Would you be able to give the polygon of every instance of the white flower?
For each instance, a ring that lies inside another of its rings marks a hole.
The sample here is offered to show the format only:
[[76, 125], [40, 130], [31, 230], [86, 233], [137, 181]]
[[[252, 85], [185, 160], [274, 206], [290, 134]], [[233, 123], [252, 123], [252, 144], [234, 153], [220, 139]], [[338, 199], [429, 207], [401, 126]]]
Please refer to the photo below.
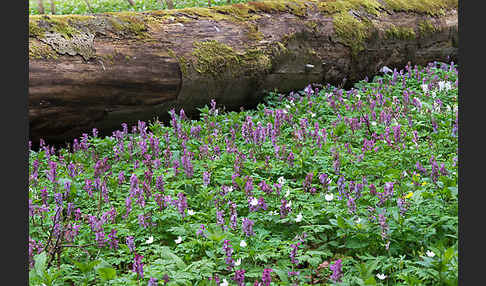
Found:
[[175, 241], [176, 244], [180, 244], [182, 241], [182, 240], [181, 236], [178, 236], [178, 237]]
[[231, 186], [230, 185], [227, 189], [228, 192], [232, 192], [233, 191], [233, 187]]
[[282, 176], [278, 178], [277, 181], [279, 184], [284, 185], [286, 181], [284, 177], [283, 178]]
[[244, 241], [246, 240], [241, 240], [240, 245], [240, 247], [246, 247], [247, 245], [248, 244]]
[[445, 90], [448, 91], [448, 90], [452, 89], [452, 87], [451, 82], [447, 81], [445, 84]]
[[376, 121], [372, 121], [371, 124], [372, 126], [376, 126], [377, 124], [377, 122]]
[[234, 264], [235, 266], [239, 266], [241, 263], [241, 258], [238, 258]]
[[290, 106], [287, 104], [285, 104], [285, 108], [290, 109]]
[[383, 66], [380, 70], [380, 72], [385, 73], [393, 72], [389, 67], [385, 66]]
[[296, 218], [295, 221], [297, 222], [301, 222], [303, 218], [303, 217], [301, 213], [299, 213]]
[[438, 84], [439, 91], [442, 91], [445, 87], [445, 81], [439, 81]]
[[430, 257], [434, 257], [435, 255], [436, 254], [432, 251], [428, 250], [426, 253], [427, 256]]
[[317, 115], [315, 113], [311, 112], [310, 113], [311, 117], [315, 117]]
[[290, 208], [292, 203], [290, 200], [286, 205], [286, 206]]
[[332, 201], [333, 199], [333, 194], [326, 194], [325, 197], [326, 201]]
[[223, 282], [218, 285], [223, 286], [228, 286], [229, 285], [227, 280], [225, 279], [223, 279]]
[[356, 221], [357, 225], [358, 224], [361, 222], [361, 218], [358, 217]]
[[195, 214], [195, 211], [191, 209], [190, 208], [187, 212], [189, 213], [187, 214], [191, 216]]
[[376, 277], [381, 280], [384, 280], [387, 276], [384, 274], [380, 274], [382, 273], [378, 274], [377, 273]]
[[258, 200], [255, 198], [254, 198], [250, 201], [250, 205], [254, 206], [258, 205]]
[[428, 90], [428, 85], [426, 84], [422, 84], [421, 87], [424, 92], [427, 92]]
[[285, 194], [284, 197], [288, 197], [290, 194], [290, 190], [288, 189]]
[[152, 236], [150, 236], [146, 242], [146, 244], [150, 244], [154, 241], [154, 237]]

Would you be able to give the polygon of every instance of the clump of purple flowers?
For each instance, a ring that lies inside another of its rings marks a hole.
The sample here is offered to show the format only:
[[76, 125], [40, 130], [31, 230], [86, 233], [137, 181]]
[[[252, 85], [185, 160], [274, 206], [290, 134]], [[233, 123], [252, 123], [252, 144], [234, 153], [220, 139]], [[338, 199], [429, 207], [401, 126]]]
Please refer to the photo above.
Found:
[[339, 259], [329, 266], [329, 267], [332, 272], [330, 279], [336, 282], [340, 281], [340, 279], [342, 275], [342, 261], [343, 260]]
[[242, 223], [242, 227], [243, 231], [246, 235], [246, 236], [250, 237], [250, 236], [254, 235], [253, 229], [254, 221], [247, 218], [243, 218]]

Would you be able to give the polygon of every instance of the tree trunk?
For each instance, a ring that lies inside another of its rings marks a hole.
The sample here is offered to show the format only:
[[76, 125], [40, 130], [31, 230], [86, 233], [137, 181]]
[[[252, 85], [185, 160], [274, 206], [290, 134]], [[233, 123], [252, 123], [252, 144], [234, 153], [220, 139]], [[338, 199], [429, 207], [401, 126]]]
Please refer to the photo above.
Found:
[[38, 3], [38, 9], [40, 15], [41, 13], [41, 15], [45, 13], [44, 9], [43, 0], [39, 0], [37, 1]]
[[143, 12], [106, 13], [89, 16], [29, 16], [29, 103], [30, 137], [35, 144], [41, 137], [51, 142], [70, 140], [96, 127], [104, 134], [111, 135], [111, 131], [121, 128], [121, 123], [136, 124], [137, 120], [167, 119], [170, 108], [183, 108], [188, 115], [199, 115], [198, 109], [214, 99], [228, 110], [255, 107], [266, 92], [277, 89], [282, 92], [301, 89], [310, 83], [339, 85], [346, 81], [346, 87], [357, 81], [374, 75], [384, 66], [401, 68], [408, 62], [423, 65], [431, 61], [457, 61], [458, 25], [456, 5], [447, 0], [425, 11], [426, 5], [404, 9], [388, 6], [360, 7], [356, 0], [339, 6], [340, 2], [321, 2], [298, 0], [282, 0], [269, 2], [254, 2], [209, 8], [192, 8]]
[[167, 5], [167, 9], [174, 9], [174, 5], [172, 0], [165, 0]]
[[89, 0], [84, 0], [84, 2], [85, 2], [87, 6], [89, 11], [92, 13], [94, 13], [94, 12], [90, 4]]
[[54, 14], [52, 15], [56, 14], [56, 12], [54, 0], [50, 0], [51, 14]]

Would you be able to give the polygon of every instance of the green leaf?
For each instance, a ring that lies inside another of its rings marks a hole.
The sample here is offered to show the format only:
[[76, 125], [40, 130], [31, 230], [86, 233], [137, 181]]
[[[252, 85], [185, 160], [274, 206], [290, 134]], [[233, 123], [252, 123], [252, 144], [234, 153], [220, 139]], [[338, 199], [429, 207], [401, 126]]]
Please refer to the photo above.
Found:
[[35, 271], [39, 277], [44, 277], [44, 274], [47, 267], [47, 255], [45, 251], [41, 253], [34, 256], [35, 265], [34, 266]]
[[274, 269], [275, 272], [279, 277], [282, 282], [286, 283], [286, 286], [288, 282], [289, 284], [288, 276], [287, 272], [283, 270], [279, 269]]
[[112, 268], [102, 267], [100, 269], [99, 267], [96, 271], [99, 275], [102, 280], [105, 281], [111, 280], [115, 278], [116, 278], [116, 270]]
[[345, 246], [348, 248], [353, 249], [357, 249], [367, 247], [369, 243], [367, 241], [359, 240], [361, 239], [352, 238], [348, 240], [347, 239]]
[[364, 281], [364, 285], [375, 285], [377, 284], [375, 279], [374, 276], [371, 276]]

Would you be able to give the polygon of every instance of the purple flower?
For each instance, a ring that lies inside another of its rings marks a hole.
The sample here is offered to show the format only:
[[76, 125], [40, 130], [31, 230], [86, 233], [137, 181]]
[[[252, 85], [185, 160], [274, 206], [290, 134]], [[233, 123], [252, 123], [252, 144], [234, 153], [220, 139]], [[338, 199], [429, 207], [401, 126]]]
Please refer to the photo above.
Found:
[[206, 237], [206, 235], [204, 233], [205, 228], [204, 224], [201, 224], [199, 228], [196, 233], [197, 236], [203, 235], [201, 236]]
[[343, 260], [339, 259], [329, 266], [330, 270], [333, 272], [330, 278], [332, 280], [336, 282], [338, 282], [340, 279], [342, 275], [342, 261]]
[[290, 246], [292, 249], [290, 255], [291, 263], [296, 265], [300, 262], [294, 257], [296, 257], [298, 248], [299, 247], [301, 243], [299, 242], [295, 243], [297, 244], [291, 244]]
[[117, 231], [116, 229], [112, 229], [110, 235], [109, 233], [109, 237], [110, 241], [109, 240], [110, 249], [112, 248], [117, 249], [118, 247], [118, 242], [117, 237], [116, 235]]
[[203, 184], [204, 186], [208, 186], [210, 183], [210, 179], [211, 173], [210, 173], [206, 171], [204, 172], [203, 173]]
[[158, 285], [157, 280], [156, 278], [151, 277], [148, 282], [148, 285], [146, 286], [156, 286]]
[[245, 270], [243, 269], [239, 270], [235, 270], [235, 273], [233, 278], [231, 279], [234, 280], [238, 285], [239, 286], [244, 286], [245, 284], [244, 285], [245, 274]]
[[269, 286], [271, 282], [271, 275], [270, 273], [274, 270], [270, 269], [267, 268], [263, 270], [262, 278], [262, 282], [264, 286]]
[[131, 252], [135, 252], [135, 247], [134, 240], [133, 236], [128, 236], [125, 238], [126, 242], [126, 243], [128, 247]]
[[178, 199], [177, 206], [178, 210], [182, 217], [183, 219], [185, 216], [185, 210], [186, 210], [188, 206], [187, 201], [185, 194], [181, 192], [182, 193], [178, 193]]
[[134, 255], [134, 261], [132, 271], [136, 273], [138, 275], [140, 279], [143, 279], [143, 265], [144, 265], [141, 260], [142, 260], [143, 256], [140, 255], [135, 252]]
[[221, 226], [224, 232], [224, 222], [225, 224], [224, 216], [224, 212], [222, 209], [221, 211], [217, 211], [216, 214], [217, 224]]
[[234, 266], [234, 261], [232, 257], [233, 251], [234, 251], [231, 245], [230, 244], [229, 240], [224, 240], [223, 245], [223, 251], [224, 251], [226, 256], [225, 261], [228, 266], [227, 267], [228, 270], [231, 270]]
[[285, 198], [283, 198], [281, 199], [280, 216], [281, 218], [285, 218], [291, 211], [291, 209], [290, 205]]
[[146, 221], [145, 215], [143, 214], [139, 214], [138, 217], [138, 221], [140, 226], [144, 228], [147, 228], [148, 227], [148, 223]]
[[254, 221], [251, 220], [247, 218], [243, 218], [242, 224], [242, 228], [245, 234], [249, 237], [253, 235], [254, 235], [253, 229]]

